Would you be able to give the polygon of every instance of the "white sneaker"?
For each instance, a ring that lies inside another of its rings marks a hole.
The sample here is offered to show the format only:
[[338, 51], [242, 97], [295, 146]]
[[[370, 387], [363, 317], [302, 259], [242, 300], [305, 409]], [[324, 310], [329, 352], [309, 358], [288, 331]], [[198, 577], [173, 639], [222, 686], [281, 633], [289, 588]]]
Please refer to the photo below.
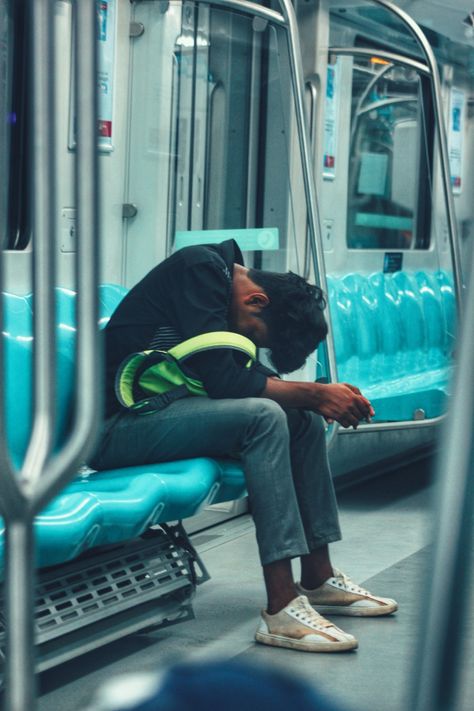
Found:
[[262, 618], [255, 636], [256, 641], [267, 645], [311, 652], [337, 652], [355, 649], [358, 645], [357, 640], [351, 635], [344, 632], [323, 617], [312, 608], [306, 596], [300, 595], [290, 602], [286, 607], [276, 614], [272, 615], [262, 610]]
[[313, 590], [307, 590], [297, 583], [296, 588], [301, 595], [306, 595], [311, 605], [318, 608], [319, 613], [335, 615], [360, 616], [379, 616], [391, 614], [399, 608], [396, 600], [376, 596], [354, 583], [350, 578], [340, 571], [334, 568], [334, 576], [326, 580], [324, 584]]

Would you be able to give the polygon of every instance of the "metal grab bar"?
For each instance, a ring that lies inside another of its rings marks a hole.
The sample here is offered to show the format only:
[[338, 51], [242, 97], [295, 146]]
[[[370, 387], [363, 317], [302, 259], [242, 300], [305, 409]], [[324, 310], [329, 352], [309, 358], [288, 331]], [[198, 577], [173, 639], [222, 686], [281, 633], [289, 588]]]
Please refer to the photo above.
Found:
[[407, 27], [422, 49], [431, 74], [431, 80], [433, 91], [433, 106], [438, 139], [443, 188], [447, 214], [447, 222], [450, 247], [454, 273], [457, 302], [459, 315], [462, 316], [463, 306], [463, 283], [460, 252], [451, 182], [446, 128], [443, 119], [443, 109], [441, 91], [441, 83], [436, 59], [433, 51], [426, 37], [418, 25], [406, 12], [387, 0], [371, 0], [396, 15]]
[[[54, 91], [54, 3], [49, 0], [29, 0], [28, 15], [31, 21], [33, 94], [32, 119], [33, 123], [34, 225], [34, 370], [35, 396], [32, 433], [23, 465], [18, 477], [9, 457], [5, 423], [5, 405], [2, 398], [0, 409], [0, 503], [6, 526], [5, 600], [6, 610], [5, 711], [35, 711], [34, 621], [33, 617], [34, 571], [33, 517], [56, 493], [90, 450], [99, 421], [101, 409], [97, 391], [97, 375], [100, 370], [97, 297], [98, 275], [98, 188], [96, 158], [97, 124], [96, 95], [97, 64], [96, 59], [96, 0], [77, 0], [73, 3], [75, 40], [75, 110], [77, 122], [76, 199], [78, 216], [77, 299], [77, 367], [72, 434], [59, 452], [53, 453], [53, 434], [55, 430], [55, 345], [54, 254], [56, 247], [54, 227], [55, 218]], [[4, 373], [3, 345], [0, 341], [0, 367]]]
[[7, 440], [3, 431], [1, 445], [3, 470], [0, 479], [0, 498], [6, 526], [5, 537], [5, 605], [6, 637], [5, 679], [5, 711], [21, 711], [35, 707], [33, 594], [34, 584], [33, 522], [30, 493], [31, 487], [45, 465], [51, 450], [55, 421], [55, 401], [54, 386], [50, 368], [54, 371], [55, 347], [54, 320], [54, 260], [55, 238], [54, 225], [55, 169], [54, 132], [54, 29], [52, 4], [46, 0], [30, 0], [28, 11], [31, 22], [31, 74], [33, 79], [32, 102], [33, 188], [33, 224], [35, 235], [33, 254], [34, 344], [34, 396], [33, 427], [23, 466], [18, 476], [9, 460]]
[[[309, 135], [313, 156], [315, 151], [315, 140], [317, 128], [317, 111], [318, 89], [317, 79], [311, 77], [306, 80], [305, 87], [309, 96]], [[309, 279], [311, 270], [310, 259], [310, 251], [308, 247], [310, 243], [310, 238], [307, 218], [306, 223], [306, 234], [305, 243], [303, 275], [305, 279]]]
[[[279, 0], [287, 27], [287, 38], [292, 82], [295, 99], [295, 110], [302, 166], [305, 193], [308, 211], [308, 222], [311, 250], [316, 280], [326, 294], [327, 284], [324, 267], [324, 258], [321, 233], [320, 218], [312, 160], [310, 134], [305, 107], [305, 85], [296, 16], [291, 0]], [[327, 319], [329, 332], [326, 343], [329, 378], [330, 382], [336, 382], [337, 378], [336, 362], [331, 320]], [[332, 446], [335, 440], [339, 427], [337, 421], [332, 426], [327, 442], [328, 449]]]
[[75, 26], [75, 111], [77, 126], [77, 150], [75, 170], [75, 200], [77, 208], [77, 251], [76, 268], [77, 298], [77, 346], [74, 419], [71, 436], [64, 447], [51, 459], [47, 470], [38, 481], [32, 496], [33, 513], [37, 513], [64, 485], [68, 479], [92, 450], [95, 442], [94, 437], [100, 423], [102, 410], [102, 390], [96, 385], [102, 369], [99, 344], [98, 319], [99, 247], [98, 230], [97, 108], [96, 78], [97, 74], [96, 21], [94, 0], [75, 0], [76, 19]]
[[24, 462], [20, 472], [21, 485], [24, 493], [28, 498], [50, 455], [56, 423], [55, 379], [50, 375], [55, 373], [56, 350], [54, 281], [55, 273], [56, 224], [55, 215], [56, 192], [55, 107], [54, 87], [55, 81], [54, 53], [55, 39], [54, 19], [48, 1], [31, 2], [32, 73], [33, 81], [32, 131], [33, 159], [32, 206], [34, 243], [33, 256], [34, 382], [34, 402], [33, 427]]
[[461, 642], [464, 616], [469, 598], [466, 594], [466, 586], [469, 582], [470, 552], [472, 548], [474, 501], [474, 441], [472, 435], [472, 424], [474, 420], [474, 391], [471, 385], [473, 373], [474, 351], [474, 258], [471, 262], [471, 270], [462, 331], [457, 373], [450, 414], [446, 419], [437, 467], [438, 497], [438, 509], [433, 564], [425, 592], [429, 602], [414, 669], [413, 698], [409, 707], [416, 711], [441, 711], [455, 708], [456, 692], [456, 683], [459, 677], [459, 662], [463, 653]]

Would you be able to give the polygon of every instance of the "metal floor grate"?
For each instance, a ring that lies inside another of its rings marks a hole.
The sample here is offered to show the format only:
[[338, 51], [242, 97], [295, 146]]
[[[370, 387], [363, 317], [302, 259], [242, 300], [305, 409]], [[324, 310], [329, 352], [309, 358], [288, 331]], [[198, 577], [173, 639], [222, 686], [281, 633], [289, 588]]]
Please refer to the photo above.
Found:
[[[147, 533], [146, 537], [89, 554], [68, 564], [41, 571], [36, 588], [35, 613], [36, 638], [40, 656], [44, 648], [49, 656], [54, 647], [54, 657], [63, 660], [75, 656], [90, 647], [90, 640], [94, 638], [96, 647], [101, 645], [99, 630], [105, 643], [112, 639], [151, 625], [171, 624], [182, 619], [188, 619], [193, 614], [190, 602], [195, 590], [196, 576], [193, 567], [195, 562], [206, 572], [186, 536], [186, 546], [179, 544], [186, 535], [180, 525], [166, 530], [156, 529]], [[0, 588], [0, 653], [4, 650], [3, 591]], [[60, 650], [63, 637], [68, 648], [67, 655]], [[73, 645], [79, 650], [74, 654]], [[47, 666], [54, 665], [49, 659]]]

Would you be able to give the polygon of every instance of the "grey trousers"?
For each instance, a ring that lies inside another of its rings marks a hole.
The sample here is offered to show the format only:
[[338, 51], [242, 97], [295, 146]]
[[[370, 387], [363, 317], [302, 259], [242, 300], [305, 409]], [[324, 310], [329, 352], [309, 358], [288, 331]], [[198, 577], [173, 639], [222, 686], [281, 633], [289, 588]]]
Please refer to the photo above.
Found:
[[261, 563], [265, 565], [278, 560], [304, 555], [317, 548], [341, 538], [335, 494], [327, 458], [324, 424], [321, 417], [304, 410], [284, 410], [274, 401], [263, 398], [223, 399], [219, 400], [202, 397], [189, 397], [174, 402], [160, 412], [145, 415], [123, 412], [106, 421], [101, 443], [90, 465], [98, 470], [204, 456], [215, 457], [240, 456], [245, 474], [250, 506], [255, 525]]

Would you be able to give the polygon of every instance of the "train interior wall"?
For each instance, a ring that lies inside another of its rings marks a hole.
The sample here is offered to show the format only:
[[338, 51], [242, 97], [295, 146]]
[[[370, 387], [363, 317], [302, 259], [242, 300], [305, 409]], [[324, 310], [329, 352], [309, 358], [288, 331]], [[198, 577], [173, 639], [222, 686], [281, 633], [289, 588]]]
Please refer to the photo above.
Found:
[[[183, 49], [195, 18], [191, 4], [165, 3], [131, 3], [118, 0], [112, 3], [116, 14], [113, 91], [113, 133], [111, 150], [102, 150], [99, 157], [102, 185], [102, 281], [130, 286], [171, 250], [175, 230], [251, 226], [255, 219], [252, 191], [258, 190], [256, 171], [261, 182], [260, 218], [263, 224], [279, 224], [281, 232], [294, 232], [295, 250], [301, 253], [296, 264], [293, 250], [278, 259], [278, 267], [303, 269], [305, 211], [297, 150], [284, 152], [277, 134], [294, 130], [294, 118], [282, 117], [287, 108], [280, 99], [290, 91], [288, 67], [270, 65], [270, 82], [279, 80], [284, 84], [280, 92], [268, 92], [268, 104], [258, 105], [256, 90], [246, 96], [255, 123], [257, 112], [267, 111], [266, 148], [262, 153], [251, 134], [244, 137], [253, 141], [253, 157], [241, 166], [243, 188], [234, 212], [225, 206], [236, 186], [225, 181], [230, 164], [238, 171], [237, 159], [242, 142], [231, 141], [240, 121], [231, 122], [228, 113], [239, 109], [232, 95], [242, 96], [241, 84], [252, 76], [257, 50], [247, 45], [247, 30], [221, 12], [200, 12], [198, 21], [203, 47], [193, 68], [189, 52], [170, 62], [177, 41]], [[328, 56], [325, 49], [335, 37], [350, 45], [359, 32], [341, 22], [330, 30], [329, 3], [321, 2], [298, 3], [305, 73], [318, 81], [315, 162], [315, 171], [319, 186], [323, 237], [327, 235], [325, 270], [330, 273], [343, 273], [348, 270], [369, 272], [380, 268], [381, 253], [376, 250], [349, 251], [345, 240], [347, 212], [340, 207], [347, 203], [351, 92], [340, 92], [337, 167], [333, 180], [326, 180], [321, 169], [324, 122], [324, 101]], [[56, 111], [58, 170], [58, 285], [74, 287], [74, 210], [71, 133], [71, 5], [69, 0], [57, 0], [56, 13], [58, 90]], [[471, 103], [467, 105], [463, 164], [465, 189], [454, 199], [464, 255], [469, 253], [473, 236], [472, 191], [474, 152]], [[432, 222], [432, 242], [429, 251], [412, 250], [403, 256], [406, 269], [441, 267], [447, 247], [442, 211]], [[30, 250], [7, 253], [7, 288], [15, 293], [24, 293], [30, 289], [29, 276]], [[472, 67], [444, 63], [442, 69], [447, 114], [449, 89], [452, 84], [472, 94]], [[218, 68], [225, 52], [237, 52], [241, 41], [246, 52], [253, 51], [248, 68], [240, 68], [236, 60], [224, 62], [228, 74], [218, 77]], [[349, 87], [353, 60], [349, 57], [341, 57], [341, 82]], [[441, 188], [434, 169], [432, 205], [443, 206]], [[130, 22], [143, 23], [144, 35], [130, 38]], [[192, 71], [197, 72], [193, 117], [187, 102], [192, 94]], [[202, 195], [205, 187], [213, 198], [205, 216]], [[136, 205], [136, 216], [123, 218], [123, 205]], [[378, 41], [390, 47], [394, 40], [381, 29]], [[290, 174], [294, 188], [290, 199], [285, 174]], [[179, 146], [178, 167], [174, 167], [173, 145]], [[187, 146], [192, 139], [194, 152], [191, 156]], [[210, 55], [209, 44], [218, 48]], [[228, 134], [216, 139], [219, 130]], [[206, 131], [209, 120], [213, 131]], [[437, 241], [442, 249], [433, 249]]]
[[[223, 8], [188, 2], [135, 2], [110, 0], [109, 31], [113, 33], [112, 116], [112, 140], [100, 149], [102, 253], [101, 281], [130, 287], [179, 244], [176, 235], [194, 231], [262, 227], [278, 228], [280, 239], [277, 249], [244, 252], [247, 264], [275, 270], [291, 269], [314, 279], [307, 233], [307, 211], [295, 120], [286, 41], [281, 31]], [[414, 51], [399, 28], [385, 27], [378, 16], [363, 24], [354, 9], [359, 3], [313, 0], [297, 3], [305, 77], [315, 89], [313, 104], [308, 90], [308, 113], [312, 114], [314, 169], [318, 191], [325, 264], [319, 266], [337, 280], [349, 274], [366, 276], [383, 271], [386, 248], [355, 249], [348, 244], [349, 169], [351, 162], [352, 83], [356, 56], [338, 56], [337, 118], [336, 131], [337, 156], [335, 169], [329, 177], [323, 169], [328, 66], [335, 58], [327, 49], [333, 45], [351, 48], [362, 42], [395, 51]], [[58, 87], [55, 114], [57, 133], [58, 250], [57, 254], [58, 286], [74, 289], [74, 264], [76, 247], [73, 166], [74, 153], [71, 102], [71, 1], [59, 0], [55, 3]], [[474, 220], [472, 203], [474, 153], [473, 110], [473, 53], [455, 37], [443, 36], [438, 43], [446, 119], [449, 115], [450, 88], [460, 88], [465, 95], [462, 189], [453, 196], [464, 259], [471, 250]], [[435, 138], [430, 175], [407, 174], [408, 192], [416, 190], [420, 182], [429, 183], [429, 245], [423, 249], [403, 249], [403, 269], [408, 272], [453, 271], [446, 236], [446, 217]], [[364, 462], [371, 463], [376, 446], [392, 458], [401, 446], [408, 450], [432, 442], [435, 433], [414, 431], [396, 434], [377, 433], [360, 439]], [[31, 248], [6, 251], [6, 288], [21, 295], [31, 290]], [[337, 472], [351, 467], [353, 440], [347, 436], [332, 455]], [[318, 360], [313, 357], [297, 376], [314, 380]], [[400, 184], [404, 181], [402, 152], [391, 177]], [[418, 126], [418, 143], [424, 143], [427, 125]], [[427, 143], [417, 147], [421, 155]]]

